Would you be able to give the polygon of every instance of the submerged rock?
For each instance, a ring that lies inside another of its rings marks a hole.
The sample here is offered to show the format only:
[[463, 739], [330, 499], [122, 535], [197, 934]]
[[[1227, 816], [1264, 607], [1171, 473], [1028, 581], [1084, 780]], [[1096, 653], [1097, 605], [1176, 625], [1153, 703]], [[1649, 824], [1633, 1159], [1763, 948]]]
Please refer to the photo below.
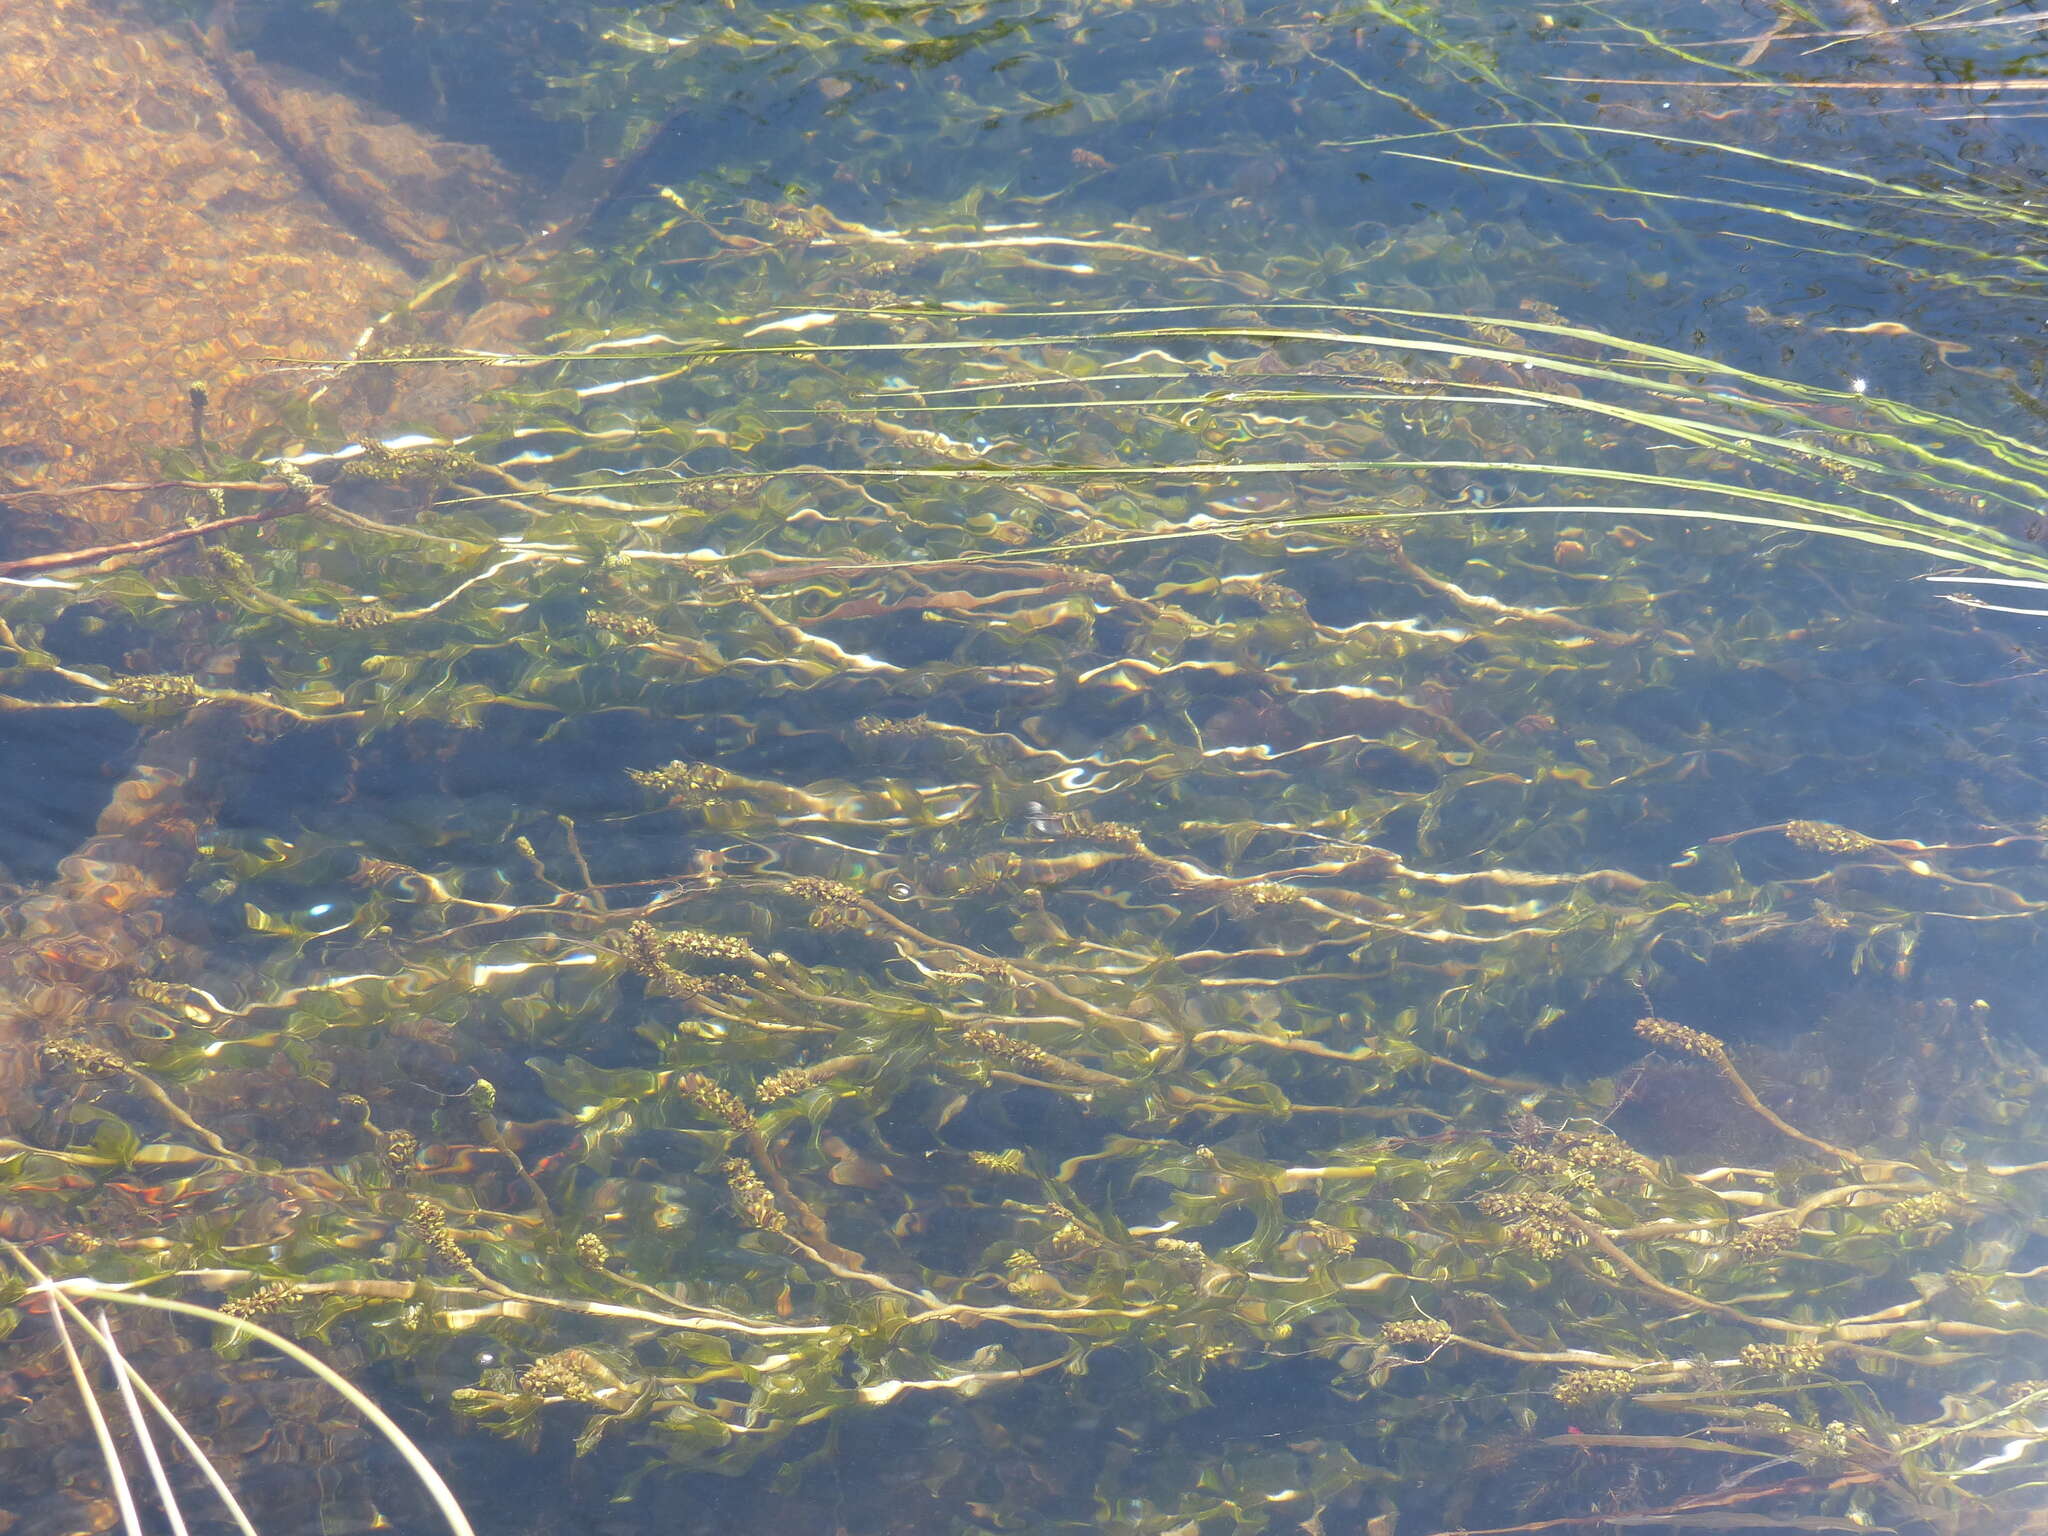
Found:
[[[10, 0], [0, 18], [0, 224], [9, 234], [0, 245], [0, 493], [152, 476], [160, 451], [192, 441], [189, 385], [207, 386], [212, 439], [231, 449], [274, 418], [280, 398], [305, 384], [303, 373], [277, 371], [277, 358], [331, 359], [349, 354], [366, 321], [409, 288], [415, 276], [484, 242], [514, 240], [520, 185], [485, 149], [443, 141], [296, 73], [260, 64], [193, 30], [155, 25], [78, 0]], [[16, 552], [85, 540], [55, 532], [60, 520], [115, 539], [162, 525], [166, 514], [131, 496], [10, 503], [4, 542]]]

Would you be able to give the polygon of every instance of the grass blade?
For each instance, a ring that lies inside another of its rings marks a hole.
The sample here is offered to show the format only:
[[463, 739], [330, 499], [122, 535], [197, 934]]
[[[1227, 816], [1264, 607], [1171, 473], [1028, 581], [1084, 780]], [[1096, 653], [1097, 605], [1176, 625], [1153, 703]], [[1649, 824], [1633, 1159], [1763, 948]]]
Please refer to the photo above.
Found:
[[247, 1332], [311, 1372], [344, 1399], [373, 1426], [412, 1469], [455, 1536], [477, 1536], [453, 1492], [414, 1441], [375, 1402], [326, 1363], [285, 1336], [252, 1321], [195, 1304], [108, 1287], [82, 1278], [62, 1281], [51, 1280], [35, 1289], [68, 1290], [92, 1295], [95, 1299], [202, 1319], [227, 1328]]
[[95, 1339], [112, 1364], [116, 1387], [128, 1415], [139, 1449], [148, 1468], [166, 1517], [176, 1536], [190, 1536], [185, 1520], [130, 1379], [131, 1371], [110, 1327], [106, 1313], [102, 1308], [94, 1333]]
[[259, 1536], [251, 1519], [214, 1463], [150, 1384], [128, 1361], [113, 1343], [111, 1329], [93, 1324], [67, 1295], [15, 1245], [6, 1242], [5, 1249], [39, 1285], [46, 1286], [57, 1305], [102, 1345], [117, 1365], [121, 1373], [172, 1434], [201, 1471], [244, 1536]]
[[79, 1356], [61, 1307], [52, 1300], [49, 1316], [58, 1335], [107, 1468], [111, 1488], [118, 1504], [127, 1536], [142, 1536], [138, 1510], [107, 1421]]

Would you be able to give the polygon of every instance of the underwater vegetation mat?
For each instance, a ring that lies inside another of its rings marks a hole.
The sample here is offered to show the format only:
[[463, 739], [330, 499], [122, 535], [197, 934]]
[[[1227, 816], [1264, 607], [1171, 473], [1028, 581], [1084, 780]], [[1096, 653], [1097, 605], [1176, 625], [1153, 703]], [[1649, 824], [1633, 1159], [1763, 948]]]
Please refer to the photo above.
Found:
[[[117, 716], [144, 742], [96, 836], [8, 916], [7, 1219], [46, 1273], [237, 1312], [346, 1363], [397, 1406], [480, 1428], [667, 1523], [723, 1523], [703, 1473], [736, 1477], [748, 1510], [864, 1528], [1415, 1531], [1586, 1528], [2010, 1531], [2042, 1508], [2044, 1104], [2028, 999], [1995, 977], [2028, 957], [2047, 895], [2026, 652], [1911, 577], [2043, 578], [2030, 528], [2048, 484], [2018, 380], [1851, 376], [1579, 319], [1554, 278], [1562, 227], [1435, 206], [1314, 249], [1247, 153], [1182, 215], [974, 193], [883, 221], [851, 183], [801, 198], [670, 175], [534, 279], [556, 329], [544, 352], [452, 351], [394, 330], [335, 365], [344, 381], [488, 365], [496, 415], [461, 443], [352, 444], [309, 404], [300, 441], [165, 463], [195, 515], [159, 543], [8, 567], [0, 710], [26, 733]], [[732, 62], [803, 51], [806, 101], [926, 112], [941, 143], [987, 117], [941, 70], [976, 47], [1014, 50], [979, 90], [1047, 94], [1063, 63], [1034, 7], [947, 55], [950, 22], [815, 7], [682, 48], [648, 16], [609, 95], [655, 121]], [[348, 1458], [320, 1406], [232, 1341], [160, 1327], [120, 1343], [261, 1514]], [[1044, 121], [1108, 124], [1057, 157], [1083, 183], [1129, 154], [1112, 125], [1226, 77], [1229, 48], [1197, 51]], [[102, 1485], [72, 1397], [45, 1392], [0, 1435], [9, 1487]], [[1344, 41], [1304, 17], [1267, 56], [1436, 89], [1437, 52]], [[1142, 30], [1208, 12], [1099, 6], [1093, 24]], [[1366, 157], [1392, 125], [1303, 130]], [[60, 1347], [26, 1326], [10, 1346], [33, 1380]], [[1939, 793], [1898, 768], [1939, 753]]]

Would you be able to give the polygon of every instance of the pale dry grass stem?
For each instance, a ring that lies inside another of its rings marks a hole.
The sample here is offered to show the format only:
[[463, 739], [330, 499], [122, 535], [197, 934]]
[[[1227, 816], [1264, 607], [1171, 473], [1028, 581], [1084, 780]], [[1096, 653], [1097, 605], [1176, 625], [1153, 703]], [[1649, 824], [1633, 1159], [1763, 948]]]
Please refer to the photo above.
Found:
[[[120, 1350], [104, 1305], [131, 1306], [191, 1317], [249, 1334], [313, 1374], [354, 1408], [405, 1460], [455, 1536], [476, 1536], [455, 1495], [418, 1446], [376, 1403], [327, 1364], [291, 1340], [255, 1322], [203, 1306], [145, 1294], [83, 1278], [53, 1279], [12, 1243], [3, 1244], [7, 1252], [32, 1282], [27, 1293], [49, 1297], [49, 1315], [102, 1454], [126, 1536], [144, 1536], [140, 1509], [97, 1392], [74, 1341], [72, 1324], [100, 1349], [114, 1370], [117, 1393], [173, 1536], [187, 1536], [187, 1525], [144, 1410], [155, 1415], [199, 1470], [244, 1536], [257, 1536], [256, 1528], [225, 1478], [193, 1436]], [[88, 1318], [76, 1302], [85, 1295], [102, 1304], [98, 1321]]]

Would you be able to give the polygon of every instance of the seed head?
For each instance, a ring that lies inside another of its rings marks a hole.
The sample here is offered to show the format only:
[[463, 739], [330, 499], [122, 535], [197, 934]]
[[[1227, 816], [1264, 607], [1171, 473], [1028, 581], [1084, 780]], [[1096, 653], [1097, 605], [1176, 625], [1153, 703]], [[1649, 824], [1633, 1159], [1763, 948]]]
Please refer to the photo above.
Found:
[[1575, 1408], [1608, 1401], [1628, 1395], [1633, 1389], [1633, 1377], [1626, 1371], [1591, 1369], [1580, 1369], [1567, 1372], [1560, 1376], [1552, 1387], [1552, 1396], [1562, 1407]]
[[1797, 1223], [1787, 1218], [1775, 1218], [1769, 1221], [1741, 1228], [1729, 1239], [1729, 1247], [1740, 1258], [1751, 1260], [1771, 1257], [1794, 1246], [1799, 1239], [1800, 1231]]
[[1748, 1369], [1779, 1375], [1802, 1375], [1814, 1373], [1823, 1367], [1826, 1352], [1823, 1346], [1813, 1343], [1782, 1344], [1778, 1343], [1759, 1343], [1747, 1346], [1739, 1352], [1738, 1361]]
[[553, 1398], [586, 1405], [598, 1403], [598, 1394], [586, 1374], [575, 1365], [568, 1351], [541, 1358], [530, 1365], [517, 1377], [520, 1391], [534, 1397]]
[[726, 1178], [735, 1211], [749, 1226], [779, 1234], [788, 1232], [788, 1219], [755, 1169], [745, 1158], [724, 1159], [719, 1168]]
[[1941, 1223], [1954, 1213], [1957, 1202], [1943, 1191], [1898, 1200], [1884, 1211], [1880, 1221], [1891, 1231], [1902, 1232]]
[[590, 628], [629, 642], [650, 640], [660, 633], [653, 621], [641, 616], [600, 610], [589, 613], [586, 620]]
[[1023, 1175], [1026, 1171], [1025, 1155], [1021, 1149], [1009, 1149], [1002, 1152], [974, 1151], [969, 1153], [969, 1162], [982, 1171], [1003, 1175]]
[[627, 770], [627, 776], [637, 784], [667, 797], [672, 803], [685, 808], [697, 806], [731, 785], [731, 775], [712, 765], [677, 760], [652, 770]]
[[1810, 820], [1797, 820], [1786, 823], [1783, 834], [1797, 846], [1813, 851], [1842, 855], [1856, 854], [1871, 851], [1879, 846], [1876, 840], [1854, 830], [1830, 823]]
[[743, 1133], [753, 1131], [758, 1126], [752, 1114], [737, 1097], [702, 1074], [686, 1073], [676, 1081], [676, 1089], [681, 1096], [707, 1118], [723, 1121], [732, 1130]]
[[40, 1048], [39, 1055], [47, 1070], [62, 1070], [88, 1077], [116, 1076], [126, 1069], [126, 1062], [114, 1052], [76, 1038], [60, 1038], [45, 1041]]
[[1716, 1065], [1725, 1064], [1729, 1058], [1726, 1043], [1714, 1035], [1668, 1020], [1650, 1016], [1638, 1020], [1635, 1026], [1636, 1034], [1653, 1045], [1689, 1054]]
[[239, 1318], [251, 1318], [280, 1311], [302, 1299], [303, 1294], [297, 1286], [286, 1282], [275, 1281], [266, 1283], [247, 1293], [224, 1301], [218, 1310], [229, 1316]]
[[380, 1154], [387, 1167], [398, 1174], [414, 1168], [419, 1148], [418, 1137], [410, 1131], [401, 1129], [392, 1132], [384, 1138], [380, 1150]]

